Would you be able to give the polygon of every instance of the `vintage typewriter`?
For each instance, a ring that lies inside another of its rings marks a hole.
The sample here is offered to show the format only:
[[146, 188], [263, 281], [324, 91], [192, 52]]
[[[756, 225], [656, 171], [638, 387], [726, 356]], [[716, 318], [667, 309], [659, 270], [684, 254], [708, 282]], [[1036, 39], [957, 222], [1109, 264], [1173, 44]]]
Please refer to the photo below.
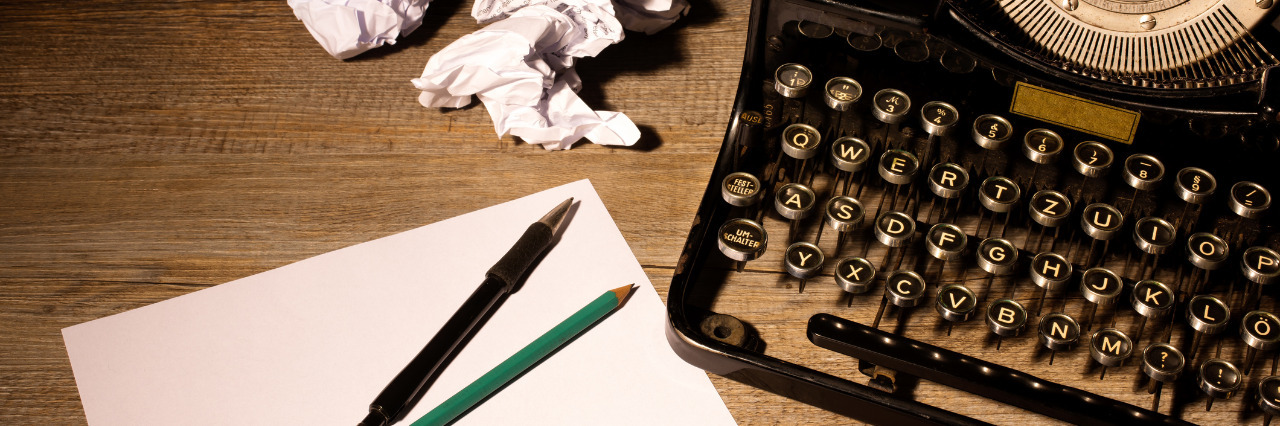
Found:
[[1280, 23], [1273, 0], [953, 0], [912, 2], [835, 0], [754, 0], [740, 85], [722, 148], [677, 267], [668, 299], [670, 343], [686, 361], [720, 375], [868, 422], [964, 424], [1007, 421], [1035, 414], [1071, 423], [1263, 423], [1280, 411], [1280, 322], [1274, 282], [1280, 274], [1280, 234], [1269, 190], [1280, 188], [1280, 92], [1276, 72]]

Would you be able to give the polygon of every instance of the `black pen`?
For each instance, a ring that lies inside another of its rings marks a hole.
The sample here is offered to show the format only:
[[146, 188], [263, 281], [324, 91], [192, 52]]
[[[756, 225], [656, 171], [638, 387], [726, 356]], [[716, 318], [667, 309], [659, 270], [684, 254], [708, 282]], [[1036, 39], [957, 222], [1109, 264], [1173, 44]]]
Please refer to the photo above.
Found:
[[573, 199], [569, 198], [554, 208], [542, 218], [530, 226], [515, 244], [487, 273], [484, 281], [426, 345], [371, 403], [367, 417], [360, 422], [360, 426], [375, 426], [388, 425], [400, 420], [416, 402], [427, 387], [440, 374], [446, 361], [461, 348], [461, 343], [469, 339], [479, 328], [478, 323], [489, 314], [499, 299], [513, 290], [515, 285], [537, 258], [551, 246], [555, 235], [559, 232]]

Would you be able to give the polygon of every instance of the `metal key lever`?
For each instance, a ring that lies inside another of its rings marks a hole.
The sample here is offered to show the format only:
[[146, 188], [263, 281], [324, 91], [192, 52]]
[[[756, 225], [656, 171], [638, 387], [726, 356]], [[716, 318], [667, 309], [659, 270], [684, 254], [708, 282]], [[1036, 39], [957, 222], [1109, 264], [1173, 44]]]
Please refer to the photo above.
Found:
[[822, 313], [810, 317], [806, 334], [811, 342], [821, 347], [904, 373], [1075, 424], [1169, 424], [1190, 425], [1184, 421], [1098, 395], [1037, 378], [1009, 368], [907, 338], [888, 333], [828, 314]]

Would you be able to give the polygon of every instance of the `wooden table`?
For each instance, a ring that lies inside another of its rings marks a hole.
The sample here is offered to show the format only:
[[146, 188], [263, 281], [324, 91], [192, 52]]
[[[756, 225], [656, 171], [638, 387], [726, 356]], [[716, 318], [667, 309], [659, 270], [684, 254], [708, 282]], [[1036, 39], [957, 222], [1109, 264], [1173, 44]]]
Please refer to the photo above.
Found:
[[[417, 77], [430, 56], [457, 38], [480, 28], [469, 16], [470, 2], [435, 0], [421, 29], [395, 44], [343, 62], [326, 55], [284, 1], [31, 1], [0, 4], [0, 424], [83, 424], [85, 420], [60, 332], [61, 328], [154, 303], [365, 241], [400, 232], [575, 180], [590, 178], [660, 294], [666, 295], [673, 269], [722, 138], [738, 78], [748, 17], [747, 1], [698, 2], [680, 23], [657, 35], [628, 34], [625, 41], [579, 63], [584, 99], [596, 109], [623, 111], [643, 130], [638, 146], [613, 149], [584, 143], [569, 151], [551, 152], [496, 134], [483, 106], [446, 110], [420, 107], [410, 79]], [[845, 418], [712, 375], [732, 414], [743, 424], [849, 422]]]

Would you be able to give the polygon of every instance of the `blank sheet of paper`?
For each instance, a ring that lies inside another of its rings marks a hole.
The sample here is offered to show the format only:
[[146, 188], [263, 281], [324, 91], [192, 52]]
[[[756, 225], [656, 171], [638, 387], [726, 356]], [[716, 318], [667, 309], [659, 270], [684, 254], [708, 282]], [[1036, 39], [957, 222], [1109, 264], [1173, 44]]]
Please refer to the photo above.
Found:
[[639, 287], [624, 306], [462, 418], [457, 424], [733, 424], [733, 420], [704, 372], [678, 359], [664, 339], [665, 308], [589, 181], [583, 180], [423, 227], [327, 253], [286, 266], [137, 309], [66, 328], [62, 331], [89, 424], [97, 425], [180, 424], [320, 424], [353, 425], [366, 416], [369, 403], [438, 330], [531, 223], [565, 199], [574, 196], [576, 205], [558, 243], [551, 248], [519, 289], [508, 298], [405, 418], [416, 419], [605, 291], [633, 282]]

